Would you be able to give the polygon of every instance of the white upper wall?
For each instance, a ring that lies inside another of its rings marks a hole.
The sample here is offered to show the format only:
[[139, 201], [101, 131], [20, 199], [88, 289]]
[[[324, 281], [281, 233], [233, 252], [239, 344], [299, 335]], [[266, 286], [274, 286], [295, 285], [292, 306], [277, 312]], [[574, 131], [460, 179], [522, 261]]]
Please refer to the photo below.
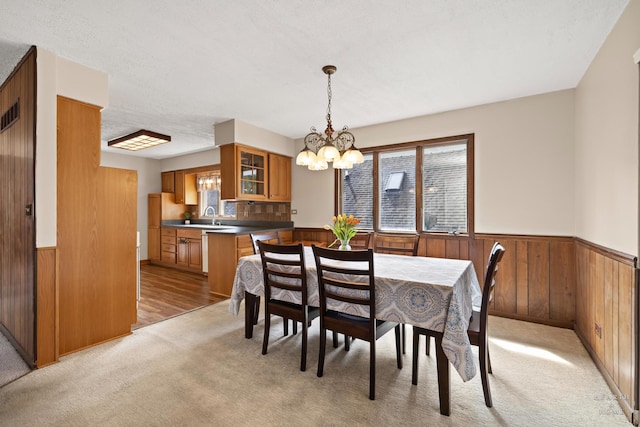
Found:
[[216, 146], [225, 145], [231, 143], [239, 143], [272, 152], [288, 156], [292, 156], [296, 153], [294, 140], [266, 129], [261, 128], [237, 119], [232, 119], [214, 125], [215, 140]]
[[[353, 130], [359, 148], [370, 147], [471, 133], [475, 134], [475, 232], [536, 235], [574, 236], [573, 166], [574, 116], [574, 90], [557, 92], [377, 125]], [[293, 208], [299, 212], [293, 218], [296, 227], [320, 227], [329, 221], [333, 214], [334, 186], [333, 171], [312, 172], [303, 167], [293, 165]], [[297, 141], [298, 149], [302, 149], [302, 141]]]
[[638, 224], [638, 188], [639, 166], [638, 162], [639, 68], [632, 57], [640, 47], [640, 0], [629, 1], [628, 6], [605, 42], [576, 89], [576, 172], [575, 176], [576, 196], [576, 236], [600, 245], [637, 256], [639, 235]]
[[56, 211], [57, 203], [56, 178], [57, 146], [57, 95], [59, 95], [101, 107], [108, 107], [108, 78], [107, 74], [56, 56], [54, 53], [37, 48], [37, 76], [36, 161], [35, 175], [36, 233], [36, 248], [57, 246], [57, 220]]

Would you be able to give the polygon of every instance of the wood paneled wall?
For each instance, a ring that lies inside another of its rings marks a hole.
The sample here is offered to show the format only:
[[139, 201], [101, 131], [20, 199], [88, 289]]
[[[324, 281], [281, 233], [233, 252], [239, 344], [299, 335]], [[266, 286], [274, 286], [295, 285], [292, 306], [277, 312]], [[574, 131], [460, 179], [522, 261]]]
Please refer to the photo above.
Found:
[[[35, 196], [34, 172], [36, 99], [36, 50], [32, 47], [0, 88], [0, 116], [4, 114], [10, 107], [18, 103], [18, 117], [13, 123], [0, 132], [0, 314], [0, 326], [28, 364], [34, 365], [36, 354], [35, 331], [35, 225], [33, 208]], [[27, 214], [26, 209], [31, 205], [31, 213]]]
[[[441, 257], [460, 259], [468, 259], [473, 261], [479, 281], [482, 287], [488, 257], [493, 243], [498, 240], [506, 250], [496, 277], [497, 284], [491, 308], [493, 314], [557, 326], [571, 328], [575, 319], [575, 253], [573, 237], [549, 237], [476, 234], [474, 238], [463, 236], [421, 236], [418, 251], [418, 256]], [[294, 240], [315, 241], [329, 243], [333, 242], [333, 233], [323, 229], [303, 229], [299, 228], [294, 231]], [[373, 247], [374, 236], [369, 243]]]
[[137, 172], [129, 170], [100, 167], [100, 108], [62, 97], [57, 98], [57, 218], [59, 353], [63, 355], [130, 332], [131, 325], [136, 322], [136, 235], [137, 213]]
[[636, 338], [636, 276], [637, 258], [618, 253], [576, 238], [576, 260], [578, 289], [576, 295], [577, 317], [575, 327], [577, 333], [595, 361], [627, 416], [631, 419], [632, 409], [638, 397], [636, 393], [636, 352], [635, 348]]
[[38, 248], [37, 253], [37, 303], [36, 329], [37, 333], [37, 349], [36, 366], [39, 368], [52, 363], [58, 360], [58, 327], [57, 318], [58, 308], [56, 271], [57, 273], [56, 248]]

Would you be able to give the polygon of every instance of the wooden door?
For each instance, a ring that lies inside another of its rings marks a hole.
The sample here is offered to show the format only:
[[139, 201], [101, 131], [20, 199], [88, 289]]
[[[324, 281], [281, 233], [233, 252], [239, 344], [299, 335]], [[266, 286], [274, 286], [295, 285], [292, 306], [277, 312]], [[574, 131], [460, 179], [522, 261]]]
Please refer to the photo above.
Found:
[[35, 192], [34, 188], [35, 166], [34, 162], [35, 136], [36, 51], [33, 47], [25, 56], [15, 70], [0, 87], [0, 114], [2, 118], [2, 126], [0, 131], [0, 203], [0, 327], [27, 363], [33, 366], [36, 360], [35, 327], [35, 232], [34, 209]]

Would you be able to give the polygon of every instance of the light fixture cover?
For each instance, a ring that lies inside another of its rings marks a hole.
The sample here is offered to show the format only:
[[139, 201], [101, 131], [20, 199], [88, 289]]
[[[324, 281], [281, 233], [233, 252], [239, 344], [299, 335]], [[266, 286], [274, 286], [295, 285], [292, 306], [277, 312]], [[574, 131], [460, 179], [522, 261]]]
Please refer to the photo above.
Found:
[[170, 136], [146, 130], [141, 130], [134, 133], [108, 141], [108, 146], [113, 147], [120, 148], [132, 151], [136, 151], [172, 141]]

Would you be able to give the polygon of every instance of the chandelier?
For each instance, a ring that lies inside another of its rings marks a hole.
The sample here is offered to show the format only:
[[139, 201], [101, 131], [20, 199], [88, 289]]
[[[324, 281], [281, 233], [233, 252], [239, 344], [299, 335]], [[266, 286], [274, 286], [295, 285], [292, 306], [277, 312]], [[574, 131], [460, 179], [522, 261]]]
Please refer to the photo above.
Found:
[[327, 65], [322, 68], [324, 73], [328, 76], [328, 84], [327, 88], [328, 100], [327, 114], [326, 115], [327, 126], [323, 134], [318, 133], [315, 127], [311, 127], [311, 132], [304, 137], [304, 148], [298, 155], [296, 159], [296, 164], [302, 166], [307, 166], [309, 170], [326, 170], [328, 167], [328, 162], [333, 162], [334, 169], [351, 169], [354, 164], [362, 163], [364, 160], [362, 153], [354, 146], [355, 138], [346, 125], [335, 137], [333, 137], [334, 131], [331, 120], [331, 100], [332, 96], [331, 83], [331, 75], [335, 73], [337, 69], [334, 65]]

